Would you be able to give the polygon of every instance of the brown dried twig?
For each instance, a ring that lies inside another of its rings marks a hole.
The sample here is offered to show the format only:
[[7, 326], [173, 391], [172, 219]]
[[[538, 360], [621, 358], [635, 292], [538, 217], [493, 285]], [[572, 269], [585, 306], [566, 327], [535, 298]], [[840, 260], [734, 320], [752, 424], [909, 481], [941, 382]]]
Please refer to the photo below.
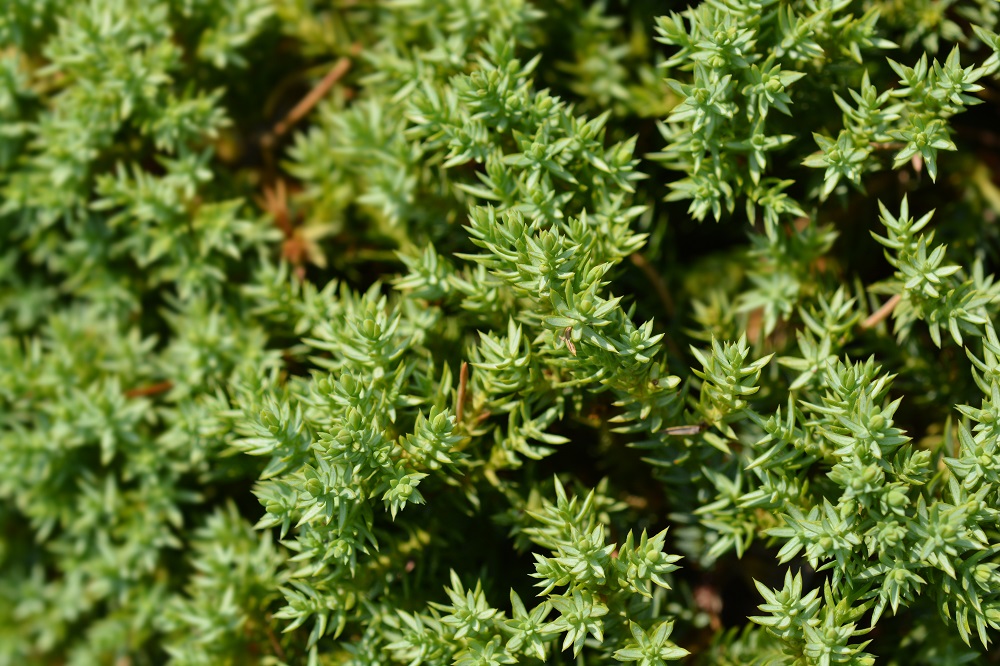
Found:
[[270, 625], [271, 619], [269, 615], [264, 625], [269, 642], [276, 656], [283, 662], [286, 660], [285, 653], [273, 630]]
[[667, 314], [673, 319], [675, 309], [675, 305], [673, 299], [667, 286], [660, 275], [650, 263], [640, 254], [636, 252], [628, 256], [633, 264], [642, 271], [653, 287]]
[[141, 397], [146, 397], [159, 394], [170, 390], [174, 386], [171, 381], [167, 380], [155, 384], [131, 389], [124, 392], [124, 396], [131, 399]]
[[860, 324], [861, 329], [869, 329], [875, 326], [880, 322], [887, 318], [901, 300], [901, 294], [895, 294], [883, 305]]
[[[277, 123], [271, 131], [264, 134], [261, 138], [261, 144], [268, 149], [282, 136], [311, 111], [316, 105], [349, 70], [352, 63], [351, 57], [345, 56], [339, 59], [319, 83], [289, 111], [283, 119]], [[355, 57], [360, 51], [360, 44], [355, 44], [351, 50], [351, 55]]]
[[462, 422], [464, 414], [464, 407], [469, 371], [467, 362], [463, 361], [461, 365], [459, 380], [459, 384], [456, 399], [456, 425]]

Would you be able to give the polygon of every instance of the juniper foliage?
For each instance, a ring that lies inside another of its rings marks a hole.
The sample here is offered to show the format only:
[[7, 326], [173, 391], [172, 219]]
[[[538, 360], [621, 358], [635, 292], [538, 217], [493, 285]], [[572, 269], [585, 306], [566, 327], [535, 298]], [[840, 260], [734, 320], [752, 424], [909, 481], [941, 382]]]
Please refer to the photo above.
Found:
[[998, 261], [1000, 13], [992, 0], [705, 0], [698, 4], [559, 0], [393, 0], [381, 3], [305, 0], [7, 0], [0, 20], [0, 524], [0, 664], [589, 664], [958, 664], [987, 658], [1000, 630], [1000, 366]]

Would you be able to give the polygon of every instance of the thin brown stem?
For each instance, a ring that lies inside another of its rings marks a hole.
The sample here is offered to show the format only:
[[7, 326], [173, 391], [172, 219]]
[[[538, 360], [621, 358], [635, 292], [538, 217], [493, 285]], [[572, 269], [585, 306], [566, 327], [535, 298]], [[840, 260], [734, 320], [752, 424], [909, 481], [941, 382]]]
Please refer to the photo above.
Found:
[[877, 150], [899, 150], [905, 147], [906, 144], [902, 142], [870, 142], [869, 145], [872, 149]]
[[[340, 58], [322, 80], [294, 107], [290, 110], [282, 120], [277, 123], [271, 131], [262, 137], [262, 143], [269, 148], [275, 141], [286, 133], [298, 122], [310, 112], [316, 105], [350, 69], [352, 62], [350, 57], [345, 56]], [[360, 45], [355, 45], [352, 49], [352, 55], [356, 55], [360, 50]]]
[[869, 329], [875, 326], [880, 322], [887, 318], [901, 300], [901, 294], [895, 294], [883, 305], [860, 324], [862, 329]]
[[173, 387], [173, 383], [168, 380], [151, 385], [135, 388], [125, 391], [124, 395], [127, 398], [147, 397], [168, 391]]
[[286, 661], [285, 653], [272, 629], [270, 625], [270, 617], [269, 615], [264, 624], [265, 630], [272, 648], [275, 654], [282, 662]]
[[641, 270], [653, 287], [667, 314], [673, 319], [675, 309], [675, 305], [669, 290], [662, 278], [652, 265], [640, 254], [637, 252], [630, 255], [629, 257], [633, 264]]
[[[652, 286], [669, 318], [673, 319], [675, 312], [675, 304], [671, 294], [661, 275], [656, 270], [642, 255], [637, 252], [628, 256], [632, 262], [646, 277]], [[669, 335], [663, 339], [670, 353], [679, 359], [683, 357], [682, 351]]]
[[469, 371], [467, 362], [463, 361], [461, 365], [458, 389], [456, 399], [456, 424], [461, 424], [464, 416], [464, 407]]

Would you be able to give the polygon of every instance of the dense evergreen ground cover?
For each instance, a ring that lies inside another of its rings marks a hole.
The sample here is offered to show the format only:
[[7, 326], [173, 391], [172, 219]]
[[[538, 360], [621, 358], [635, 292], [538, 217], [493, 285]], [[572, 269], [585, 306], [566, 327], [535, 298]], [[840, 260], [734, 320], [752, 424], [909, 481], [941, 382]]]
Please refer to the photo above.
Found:
[[997, 334], [1000, 189], [1000, 6], [993, 0], [707, 0], [691, 3], [632, 0], [2, 0], [0, 20], [0, 664], [153, 664], [662, 664], [987, 664], [1000, 631], [1000, 342]]

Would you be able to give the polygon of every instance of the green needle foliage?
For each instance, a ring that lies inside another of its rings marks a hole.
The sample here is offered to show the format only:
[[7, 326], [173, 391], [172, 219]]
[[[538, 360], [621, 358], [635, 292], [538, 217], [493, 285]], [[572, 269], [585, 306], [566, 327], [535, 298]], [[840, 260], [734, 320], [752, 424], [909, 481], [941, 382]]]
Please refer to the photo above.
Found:
[[994, 0], [705, 0], [698, 2], [543, 0], [4, 0], [0, 15], [0, 665], [495, 665], [500, 664], [947, 665], [995, 660], [1000, 621], [1000, 269], [1000, 10]]

